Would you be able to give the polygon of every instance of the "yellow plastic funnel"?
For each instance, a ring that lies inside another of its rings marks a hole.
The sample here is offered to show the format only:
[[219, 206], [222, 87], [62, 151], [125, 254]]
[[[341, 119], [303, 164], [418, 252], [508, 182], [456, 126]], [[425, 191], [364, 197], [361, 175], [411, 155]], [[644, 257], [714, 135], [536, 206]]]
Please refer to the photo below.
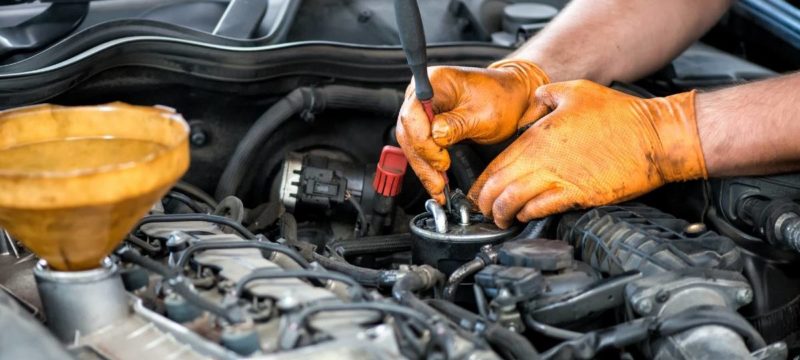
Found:
[[131, 228], [148, 210], [182, 175], [189, 166], [188, 126], [179, 114], [167, 109], [112, 103], [98, 106], [72, 107], [41, 105], [0, 112], [0, 225], [55, 270], [84, 270], [99, 267], [100, 263], [124, 238]]

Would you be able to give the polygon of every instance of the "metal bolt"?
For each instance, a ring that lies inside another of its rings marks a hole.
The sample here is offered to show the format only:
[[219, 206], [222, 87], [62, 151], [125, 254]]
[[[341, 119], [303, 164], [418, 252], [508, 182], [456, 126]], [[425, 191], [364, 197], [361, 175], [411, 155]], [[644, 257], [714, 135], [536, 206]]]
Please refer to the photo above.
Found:
[[689, 235], [696, 235], [704, 232], [708, 229], [704, 223], [691, 223], [685, 227], [684, 232]]
[[747, 288], [743, 289], [741, 289], [736, 292], [735, 298], [737, 302], [741, 305], [743, 305], [747, 304], [751, 302], [753, 298], [753, 293], [751, 289]]
[[637, 312], [638, 312], [643, 315], [649, 314], [652, 310], [653, 309], [653, 305], [652, 301], [648, 298], [644, 298], [636, 302], [634, 306]]
[[196, 127], [192, 127], [190, 131], [190, 140], [191, 144], [198, 147], [203, 146], [207, 143], [208, 137], [205, 131], [201, 129]]

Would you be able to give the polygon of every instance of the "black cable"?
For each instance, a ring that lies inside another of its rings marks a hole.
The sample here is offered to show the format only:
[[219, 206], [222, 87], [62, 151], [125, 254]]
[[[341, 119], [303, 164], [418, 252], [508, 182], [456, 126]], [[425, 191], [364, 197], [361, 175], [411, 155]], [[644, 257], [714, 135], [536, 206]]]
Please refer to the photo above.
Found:
[[310, 265], [301, 255], [289, 247], [277, 244], [257, 241], [203, 241], [191, 245], [185, 249], [182, 255], [176, 264], [175, 268], [182, 269], [186, 265], [190, 257], [195, 253], [199, 251], [218, 249], [232, 249], [253, 248], [282, 253], [290, 258], [303, 268], [308, 269]]
[[[430, 333], [430, 339], [429, 343], [437, 342], [445, 350], [444, 339], [436, 336], [436, 331], [426, 316], [406, 307], [392, 304], [376, 302], [369, 303], [331, 304], [320, 304], [308, 307], [303, 310], [295, 317], [291, 321], [284, 329], [279, 336], [278, 347], [282, 350], [288, 350], [294, 348], [298, 339], [297, 337], [301, 329], [305, 328], [308, 318], [313, 315], [320, 312], [371, 310], [377, 311], [394, 315], [400, 315], [414, 320], [425, 327]], [[296, 336], [292, 339], [288, 336]]]
[[186, 283], [186, 278], [180, 276], [179, 272], [147, 257], [141, 255], [132, 250], [127, 249], [117, 253], [121, 260], [138, 265], [162, 276], [170, 287], [191, 305], [211, 313], [218, 317], [225, 319], [228, 323], [235, 324], [240, 323], [245, 321], [244, 315], [239, 308], [234, 305], [228, 308], [224, 308], [202, 297], [192, 290]]
[[167, 222], [201, 221], [214, 223], [220, 225], [227, 226], [235, 230], [248, 240], [253, 240], [257, 237], [241, 224], [226, 217], [207, 214], [169, 214], [165, 215], [149, 215], [140, 220], [138, 224], [133, 229], [137, 229], [143, 225], [150, 223]]
[[366, 233], [368, 229], [368, 225], [365, 214], [362, 207], [355, 198], [351, 196], [347, 196], [347, 200], [353, 207], [357, 213], [358, 221], [360, 225], [358, 233], [358, 237], [363, 237]]
[[200, 213], [206, 213], [206, 210], [202, 208], [193, 200], [187, 196], [179, 192], [171, 191], [165, 195], [165, 198], [172, 199], [185, 205], [190, 208], [193, 212]]
[[180, 181], [173, 186], [173, 190], [176, 190], [180, 192], [188, 195], [203, 202], [211, 207], [212, 209], [217, 207], [218, 203], [213, 197], [198, 187], [183, 181]]
[[252, 271], [238, 281], [235, 288], [235, 294], [237, 298], [241, 296], [247, 284], [253, 281], [261, 279], [290, 278], [295, 278], [299, 277], [323, 279], [338, 281], [348, 284], [354, 291], [354, 299], [360, 300], [363, 299], [368, 299], [366, 292], [356, 281], [349, 277], [338, 273], [309, 270], [290, 270], [267, 268], [260, 268]]

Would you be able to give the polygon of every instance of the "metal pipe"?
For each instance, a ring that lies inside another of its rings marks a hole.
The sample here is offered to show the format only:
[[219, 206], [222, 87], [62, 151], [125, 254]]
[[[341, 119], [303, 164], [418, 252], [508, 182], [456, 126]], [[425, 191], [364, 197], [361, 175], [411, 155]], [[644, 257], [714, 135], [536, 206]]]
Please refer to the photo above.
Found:
[[426, 201], [425, 206], [426, 210], [432, 215], [435, 224], [435, 228], [437, 232], [443, 234], [447, 233], [448, 228], [448, 224], [447, 215], [442, 206], [438, 204], [434, 199], [430, 199]]

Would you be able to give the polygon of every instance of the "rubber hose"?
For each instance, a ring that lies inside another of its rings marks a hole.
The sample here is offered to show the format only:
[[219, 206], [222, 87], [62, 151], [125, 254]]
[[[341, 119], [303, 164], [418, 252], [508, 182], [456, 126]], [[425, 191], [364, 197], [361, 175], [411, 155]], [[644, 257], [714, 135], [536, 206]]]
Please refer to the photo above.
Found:
[[349, 86], [337, 85], [329, 85], [323, 87], [313, 88], [315, 98], [317, 102], [312, 110], [316, 112], [322, 111], [328, 109], [347, 109], [368, 110], [379, 115], [391, 116], [396, 115], [403, 101], [402, 93], [393, 89], [373, 89]]
[[304, 87], [296, 89], [273, 105], [257, 119], [239, 143], [222, 174], [218, 183], [215, 196], [218, 200], [230, 195], [236, 195], [259, 149], [279, 127], [294, 115], [304, 110], [315, 113], [330, 109], [343, 109], [370, 110], [374, 112], [394, 114], [403, 102], [400, 92], [390, 89], [370, 89], [336, 85], [330, 85], [319, 88]]
[[187, 182], [179, 181], [173, 187], [173, 189], [191, 196], [207, 204], [212, 208], [216, 208], [217, 204], [218, 204], [216, 200], [204, 191], [198, 187]]
[[448, 301], [435, 299], [425, 301], [434, 308], [448, 317], [453, 321], [459, 324], [464, 324], [465, 321], [470, 323], [472, 326], [479, 323], [485, 326], [483, 333], [489, 343], [497, 350], [503, 353], [505, 358], [517, 360], [526, 359], [539, 359], [540, 355], [527, 339], [521, 335], [505, 328], [494, 323], [484, 321], [480, 316], [458, 306]]
[[300, 266], [305, 269], [310, 267], [309, 263], [298, 253], [290, 247], [273, 243], [254, 241], [233, 241], [205, 240], [207, 241], [198, 242], [185, 249], [175, 266], [176, 268], [181, 269], [186, 265], [192, 255], [199, 251], [222, 249], [241, 249], [252, 248], [274, 252], [282, 253], [296, 262]]
[[[409, 307], [423, 314], [429, 318], [441, 318], [441, 314], [435, 309], [418, 298], [415, 294], [416, 291], [420, 291], [429, 288], [422, 276], [415, 271], [407, 272], [407, 273], [396, 282], [392, 288], [392, 295], [395, 300], [401, 304]], [[438, 338], [445, 346], [444, 351], [449, 359], [455, 351], [452, 347], [453, 342], [452, 339], [454, 335], [443, 322], [436, 322], [434, 325], [435, 332], [432, 336]]]
[[353, 290], [354, 296], [356, 301], [363, 299], [367, 299], [367, 295], [361, 285], [352, 278], [336, 272], [330, 272], [310, 270], [292, 270], [265, 268], [257, 268], [249, 273], [238, 281], [235, 287], [235, 294], [237, 298], [241, 296], [245, 289], [246, 285], [253, 281], [267, 279], [290, 278], [313, 278], [337, 281], [349, 285]]
[[240, 141], [225, 168], [219, 180], [215, 194], [218, 200], [230, 195], [235, 195], [260, 145], [264, 143], [276, 129], [293, 115], [300, 112], [311, 98], [309, 88], [298, 88], [274, 104], [258, 118]]
[[193, 200], [188, 196], [180, 192], [171, 191], [165, 195], [165, 198], [172, 200], [184, 205], [189, 208], [192, 212], [199, 213], [206, 213], [206, 210], [202, 208]]
[[410, 250], [411, 248], [411, 237], [410, 233], [395, 234], [372, 236], [355, 239], [341, 240], [334, 243], [332, 248], [339, 256], [349, 256], [368, 255], [378, 253], [393, 253]]
[[344, 274], [349, 276], [361, 285], [366, 286], [380, 288], [387, 288], [393, 286], [397, 278], [397, 272], [392, 270], [379, 270], [366, 268], [357, 266], [341, 261], [334, 260], [319, 254], [313, 253], [313, 260], [321, 264], [324, 268]]
[[241, 224], [223, 216], [198, 213], [200, 214], [176, 214], [150, 215], [143, 218], [134, 226], [134, 229], [138, 229], [143, 225], [151, 223], [168, 222], [178, 222], [195, 221], [208, 222], [223, 226], [227, 226], [235, 230], [248, 240], [253, 240], [257, 237]]
[[482, 258], [476, 258], [464, 264], [455, 270], [448, 279], [445, 287], [443, 291], [443, 297], [445, 300], [452, 301], [459, 286], [465, 279], [483, 269], [486, 265]]

